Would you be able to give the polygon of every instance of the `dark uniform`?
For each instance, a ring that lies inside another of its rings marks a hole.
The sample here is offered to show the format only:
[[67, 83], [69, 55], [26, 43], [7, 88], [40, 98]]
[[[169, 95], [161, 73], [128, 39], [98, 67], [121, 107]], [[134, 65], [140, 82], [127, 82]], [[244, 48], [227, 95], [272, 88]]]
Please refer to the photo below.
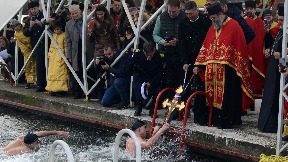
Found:
[[162, 87], [161, 81], [162, 67], [162, 63], [161, 59], [160, 54], [157, 50], [151, 60], [147, 60], [147, 58], [143, 52], [144, 51], [136, 50], [130, 58], [130, 68], [133, 68], [133, 77], [134, 75], [133, 82], [133, 97], [135, 102], [137, 106], [135, 114], [137, 116], [138, 116], [142, 113], [143, 99], [141, 93], [141, 87], [144, 82], [146, 83], [150, 83], [151, 87], [147, 90], [149, 90], [149, 96], [153, 94], [153, 98], [152, 102], [149, 107], [149, 115], [152, 116], [153, 114], [156, 98], [159, 92], [161, 91]]

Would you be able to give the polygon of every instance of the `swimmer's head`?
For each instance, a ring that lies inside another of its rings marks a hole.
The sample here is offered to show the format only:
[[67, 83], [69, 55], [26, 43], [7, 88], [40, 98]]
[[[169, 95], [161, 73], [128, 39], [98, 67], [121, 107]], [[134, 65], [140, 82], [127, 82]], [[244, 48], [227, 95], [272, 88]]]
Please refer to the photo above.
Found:
[[34, 151], [38, 151], [40, 148], [40, 144], [41, 144], [40, 140], [39, 140], [37, 135], [33, 133], [28, 133], [24, 138], [24, 142], [27, 146], [28, 145], [29, 148]]
[[34, 142], [38, 141], [38, 136], [36, 134], [32, 133], [28, 133], [24, 138], [24, 143], [27, 144], [32, 144]]

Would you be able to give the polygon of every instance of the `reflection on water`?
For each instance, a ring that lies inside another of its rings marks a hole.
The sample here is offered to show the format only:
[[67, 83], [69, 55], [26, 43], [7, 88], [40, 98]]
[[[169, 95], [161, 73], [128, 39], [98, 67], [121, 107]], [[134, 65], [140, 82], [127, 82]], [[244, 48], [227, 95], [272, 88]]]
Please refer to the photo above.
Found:
[[[52, 130], [61, 130], [70, 131], [70, 136], [63, 140], [68, 143], [77, 162], [111, 162], [114, 142], [116, 134], [119, 130], [109, 128], [90, 124], [66, 120], [57, 118], [53, 118], [43, 115], [5, 107], [6, 108], [0, 108], [0, 138], [1, 140], [0, 147], [6, 146], [9, 142], [19, 136], [27, 134], [29, 131]], [[181, 155], [177, 154], [178, 142], [173, 141], [167, 142], [167, 140], [161, 139], [158, 145], [149, 150], [145, 150], [142, 154], [142, 159], [146, 161], [161, 161], [165, 162], [174, 161], [207, 161], [211, 162], [224, 161], [222, 160], [217, 160], [194, 154], [189, 151], [184, 151]], [[39, 151], [33, 154], [25, 154], [13, 156], [8, 156], [4, 153], [0, 151], [0, 162], [44, 162], [48, 161], [50, 147], [53, 142], [58, 139], [55, 135], [49, 137], [41, 138], [42, 145]], [[66, 156], [63, 149], [57, 145], [55, 158], [57, 162], [66, 161]], [[126, 161], [132, 158], [123, 152], [124, 147], [127, 137], [123, 137], [121, 144], [120, 158], [125, 160], [119, 160], [122, 161]]]

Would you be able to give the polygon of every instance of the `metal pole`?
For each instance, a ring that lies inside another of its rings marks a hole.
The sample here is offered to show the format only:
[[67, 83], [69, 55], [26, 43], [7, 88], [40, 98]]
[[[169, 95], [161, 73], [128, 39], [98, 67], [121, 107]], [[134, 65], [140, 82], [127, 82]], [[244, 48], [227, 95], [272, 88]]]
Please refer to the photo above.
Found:
[[[48, 81], [48, 52], [49, 48], [48, 50], [49, 44], [48, 37], [47, 33], [49, 32], [48, 30], [49, 26], [47, 24], [45, 27], [45, 64], [46, 70], [45, 68], [46, 74], [46, 81]], [[46, 17], [47, 19], [50, 15], [50, 12], [51, 0], [48, 0], [47, 5], [47, 10]]]
[[[19, 47], [16, 41], [15, 52], [15, 70], [14, 75], [17, 76], [18, 74], [19, 62], [18, 53], [18, 49]], [[18, 21], [21, 23], [22, 14], [23, 10], [23, 6], [19, 12], [18, 17]], [[14, 80], [15, 86], [19, 85], [18, 84], [18, 80]]]
[[136, 34], [137, 33], [136, 28], [134, 24], [134, 21], [133, 21], [128, 8], [125, 2], [125, 0], [122, 0], [122, 4], [125, 12], [126, 12], [127, 17], [132, 28], [134, 34]]
[[67, 156], [67, 161], [70, 162], [75, 162], [72, 151], [71, 150], [67, 143], [62, 140], [57, 140], [55, 141], [54, 141], [50, 149], [49, 156], [49, 160], [47, 161], [51, 162], [55, 162], [54, 161], [55, 152], [57, 145], [59, 145], [64, 149]]
[[[287, 124], [287, 120], [283, 119], [284, 99], [283, 97], [287, 95], [285, 93], [287, 86], [286, 87], [285, 84], [285, 75], [281, 73], [280, 84], [279, 104], [278, 122], [277, 139], [276, 151], [276, 154], [278, 157], [285, 147], [287, 147], [287, 144], [282, 147], [282, 142], [283, 128], [283, 124]], [[287, 48], [287, 26], [288, 8], [288, 1], [285, 1], [284, 4], [284, 14], [283, 31], [282, 50], [282, 58], [284, 58], [287, 62], [287, 52], [286, 54]], [[284, 88], [285, 85], [286, 88]]]
[[5, 25], [4, 28], [3, 36], [6, 37], [7, 31], [7, 25]]
[[86, 100], [88, 97], [88, 92], [87, 94], [88, 89], [87, 78], [86, 61], [86, 38], [87, 22], [87, 18], [88, 0], [85, 0], [84, 4], [85, 8], [84, 6], [83, 16], [82, 31], [82, 60], [83, 80], [84, 88], [83, 90], [86, 96]]
[[111, 4], [111, 0], [107, 0], [107, 4], [106, 8], [110, 14]]
[[136, 162], [141, 162], [141, 145], [139, 141], [137, 136], [136, 135], [132, 130], [128, 129], [121, 129], [123, 130], [119, 131], [115, 139], [115, 145], [113, 153], [113, 162], [118, 162], [119, 148], [120, 143], [121, 139], [122, 136], [127, 133], [131, 136], [135, 143], [136, 149]]

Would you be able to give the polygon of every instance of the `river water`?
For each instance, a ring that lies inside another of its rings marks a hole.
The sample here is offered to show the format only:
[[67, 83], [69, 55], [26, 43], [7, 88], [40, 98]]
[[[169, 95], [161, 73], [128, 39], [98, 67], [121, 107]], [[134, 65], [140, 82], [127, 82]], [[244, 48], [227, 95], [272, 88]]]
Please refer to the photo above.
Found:
[[[119, 130], [77, 121], [73, 121], [25, 111], [23, 110], [0, 106], [0, 147], [7, 145], [12, 140], [21, 135], [25, 135], [29, 132], [44, 130], [62, 130], [70, 132], [69, 137], [63, 140], [69, 145], [76, 161], [79, 162], [111, 162], [115, 138]], [[189, 148], [185, 148], [181, 155], [177, 154], [178, 142], [174, 142], [174, 140], [166, 141], [162, 138], [156, 146], [142, 153], [142, 157], [143, 161], [168, 162], [177, 161], [182, 162], [186, 161], [197, 162], [222, 162], [226, 160], [213, 158], [203, 155], [192, 153]], [[58, 139], [56, 136], [50, 136], [39, 139], [42, 143], [40, 150], [38, 152], [31, 154], [26, 154], [11, 156], [6, 155], [4, 152], [0, 152], [0, 162], [48, 162], [49, 150], [53, 142]], [[130, 161], [132, 158], [127, 155], [124, 150], [125, 146], [125, 142], [128, 137], [123, 137], [121, 142], [120, 161]], [[63, 149], [59, 146], [56, 147], [56, 161], [59, 162], [66, 161], [66, 156]]]

